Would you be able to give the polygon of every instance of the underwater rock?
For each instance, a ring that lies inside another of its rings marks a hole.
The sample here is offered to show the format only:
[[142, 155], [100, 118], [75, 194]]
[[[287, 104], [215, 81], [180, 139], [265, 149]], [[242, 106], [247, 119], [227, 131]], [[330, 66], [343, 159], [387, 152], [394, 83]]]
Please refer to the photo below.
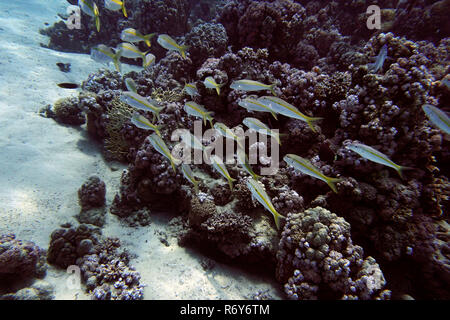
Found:
[[212, 200], [208, 199], [201, 201], [196, 197], [192, 197], [190, 205], [190, 210], [188, 216], [188, 222], [191, 227], [198, 227], [204, 222], [211, 216], [217, 214], [215, 203]]
[[79, 222], [83, 224], [91, 224], [96, 226], [101, 227], [105, 224], [106, 218], [105, 198], [106, 192], [106, 185], [99, 177], [95, 176], [91, 176], [80, 188], [78, 191], [79, 202], [81, 206], [80, 213], [76, 217]]
[[86, 90], [98, 94], [100, 91], [125, 89], [124, 83], [123, 83], [121, 75], [116, 71], [111, 71], [107, 69], [101, 69], [97, 72], [91, 73], [85, 81], [83, 81], [82, 86], [83, 90]]

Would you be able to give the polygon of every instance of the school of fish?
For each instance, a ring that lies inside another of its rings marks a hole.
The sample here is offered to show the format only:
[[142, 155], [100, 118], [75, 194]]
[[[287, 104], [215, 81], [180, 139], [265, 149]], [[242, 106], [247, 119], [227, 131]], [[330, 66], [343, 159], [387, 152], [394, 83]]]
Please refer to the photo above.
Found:
[[[121, 100], [136, 109], [130, 120], [133, 125], [143, 130], [154, 131], [148, 138], [155, 149], [169, 161], [173, 171], [180, 165], [180, 170], [183, 175], [194, 187], [195, 193], [199, 194], [199, 181], [188, 164], [183, 163], [172, 155], [160, 132], [161, 126], [154, 123], [156, 119], [160, 120], [159, 114], [163, 109], [158, 102], [140, 95], [137, 89], [137, 85], [132, 78], [126, 78], [125, 83], [128, 91], [122, 92]], [[238, 105], [249, 112], [269, 112], [277, 120], [279, 115], [304, 121], [313, 132], [317, 133], [316, 123], [324, 118], [306, 115], [293, 105], [277, 96], [275, 83], [267, 84], [249, 79], [234, 80], [230, 85], [230, 89], [246, 92], [270, 91], [272, 96], [249, 96], [239, 101]], [[284, 217], [276, 211], [262, 183], [257, 180], [261, 177], [252, 170], [245, 150], [243, 138], [236, 135], [233, 130], [220, 122], [214, 122], [213, 113], [203, 106], [194, 101], [186, 101], [183, 110], [190, 116], [202, 119], [205, 126], [207, 121], [219, 134], [227, 139], [235, 140], [238, 146], [236, 154], [238, 163], [244, 171], [250, 175], [247, 181], [247, 186], [255, 200], [259, 202], [266, 210], [272, 213], [276, 227], [280, 229], [280, 224]], [[142, 67], [149, 68], [155, 61], [155, 56], [148, 51], [143, 52], [136, 46], [143, 41], [147, 47], [151, 48], [151, 40], [157, 33], [152, 33], [145, 35], [132, 28], [127, 28], [122, 31], [120, 38], [123, 42], [114, 49], [101, 44], [91, 49], [91, 58], [98, 62], [108, 64], [112, 62], [119, 73], [121, 72], [120, 58], [142, 59]], [[339, 177], [335, 178], [326, 176], [307, 159], [294, 154], [286, 154], [283, 159], [287, 165], [297, 171], [325, 182], [333, 192], [338, 193], [337, 183], [343, 180]], [[394, 163], [389, 157], [372, 147], [361, 143], [354, 142], [346, 148], [368, 160], [394, 169], [403, 180], [403, 170], [414, 169]], [[437, 128], [446, 134], [450, 134], [450, 123], [449, 118], [445, 112], [430, 104], [424, 104], [422, 108], [428, 120]], [[282, 134], [255, 117], [246, 117], [242, 123], [251, 130], [264, 135], [271, 136], [280, 146]], [[173, 38], [166, 34], [162, 34], [157, 36], [157, 43], [166, 50], [178, 52], [184, 60], [189, 46], [177, 43]], [[213, 168], [224, 178], [228, 181], [229, 187], [233, 190], [233, 184], [236, 180], [230, 174], [221, 158], [215, 155], [211, 155], [209, 160]], [[100, 31], [100, 16], [98, 8], [93, 0], [79, 0], [78, 4], [83, 12], [94, 18], [97, 31]], [[381, 70], [385, 61], [388, 57], [388, 48], [385, 44], [381, 49], [374, 62], [367, 65], [369, 71], [376, 73]], [[184, 143], [194, 149], [205, 150], [202, 142], [190, 133], [181, 137]], [[202, 82], [205, 88], [215, 90], [220, 97], [221, 89], [226, 83], [217, 83], [213, 76], [207, 76]], [[113, 0], [105, 0], [105, 9], [116, 11], [121, 10], [126, 18], [125, 1]], [[193, 100], [200, 95], [196, 82], [185, 83], [183, 90]], [[153, 113], [153, 122], [137, 111]]]

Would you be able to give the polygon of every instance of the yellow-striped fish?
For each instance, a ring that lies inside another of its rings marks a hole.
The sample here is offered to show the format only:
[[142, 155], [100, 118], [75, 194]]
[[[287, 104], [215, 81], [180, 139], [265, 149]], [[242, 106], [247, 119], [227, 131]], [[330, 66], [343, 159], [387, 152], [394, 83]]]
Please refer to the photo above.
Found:
[[137, 93], [137, 86], [135, 82], [132, 78], [126, 78], [124, 81], [126, 86], [129, 92], [130, 91], [136, 93]]
[[244, 149], [244, 144], [243, 146], [242, 141], [246, 138], [244, 137], [240, 137], [235, 134], [232, 130], [223, 123], [217, 122], [214, 125], [214, 129], [216, 129], [219, 133], [221, 135], [225, 137], [230, 139], [235, 140], [241, 149]]
[[193, 98], [193, 97], [198, 96], [199, 96], [199, 93], [195, 83], [186, 83], [184, 87], [184, 91]]
[[210, 160], [212, 165], [215, 170], [225, 178], [227, 179], [230, 189], [231, 190], [233, 190], [233, 182], [236, 181], [235, 179], [231, 177], [225, 165], [221, 159], [215, 155], [211, 155]]
[[78, 0], [78, 5], [83, 12], [90, 16], [94, 18], [97, 31], [98, 33], [100, 30], [100, 23], [99, 12], [98, 8], [96, 4], [93, 0]]
[[191, 101], [189, 101], [185, 103], [184, 108], [185, 112], [190, 115], [196, 117], [202, 118], [205, 126], [206, 125], [206, 121], [207, 119], [210, 123], [211, 127], [213, 127], [213, 123], [212, 122], [213, 118], [212, 115], [213, 113], [205, 109], [204, 106], [200, 105], [195, 102]]
[[436, 127], [440, 129], [447, 134], [450, 134], [450, 120], [448, 116], [441, 110], [434, 106], [429, 104], [425, 104], [421, 107], [428, 118]]
[[253, 170], [250, 164], [249, 165], [249, 160], [244, 150], [242, 149], [238, 149], [237, 152], [237, 158], [238, 162], [243, 169], [248, 173], [256, 180], [257, 180], [262, 177], [258, 175], [253, 171]]
[[137, 112], [134, 112], [132, 116], [131, 121], [136, 127], [146, 130], [153, 130], [157, 135], [161, 137], [161, 134], [159, 130], [162, 127], [152, 123], [146, 118]]
[[151, 48], [151, 40], [156, 34], [157, 33], [153, 33], [145, 35], [142, 34], [137, 30], [133, 28], [126, 28], [121, 32], [120, 39], [127, 42], [136, 43], [143, 41], [144, 41], [147, 46]]
[[121, 66], [120, 59], [122, 53], [119, 49], [115, 52], [110, 48], [103, 44], [100, 44], [90, 49], [92, 50], [91, 51], [90, 57], [95, 61], [101, 63], [108, 64], [112, 61], [116, 69], [120, 74], [121, 70]]
[[250, 129], [251, 129], [261, 134], [272, 136], [281, 146], [280, 138], [280, 134], [270, 129], [269, 127], [259, 120], [255, 118], [247, 117], [248, 118], [244, 118], [243, 123], [245, 125]]
[[259, 202], [265, 209], [272, 213], [276, 226], [279, 231], [280, 227], [280, 223], [283, 218], [285, 217], [278, 213], [271, 202], [271, 200], [265, 191], [262, 184], [261, 184], [257, 181], [251, 178], [247, 181], [247, 186], [251, 193], [253, 198]]
[[168, 147], [160, 136], [155, 133], [151, 134], [148, 138], [155, 150], [165, 157], [169, 160], [174, 172], [176, 172], [176, 170], [175, 166], [182, 162], [180, 160], [173, 157]]
[[287, 154], [283, 159], [287, 164], [302, 172], [303, 173], [321, 180], [328, 184], [331, 189], [337, 194], [337, 189], [335, 183], [342, 181], [342, 179], [338, 178], [333, 178], [326, 176], [316, 167], [308, 160], [297, 155], [293, 154]]
[[159, 121], [159, 114], [163, 108], [164, 107], [159, 107], [158, 103], [152, 99], [148, 99], [134, 92], [128, 91], [126, 91], [121, 93], [120, 99], [121, 101], [126, 103], [133, 107], [137, 108], [137, 109], [149, 112], [153, 112], [155, 119], [155, 115]]
[[156, 58], [152, 53], [147, 53], [149, 54], [146, 54], [143, 60], [143, 67], [146, 68], [153, 64], [154, 63]]
[[257, 81], [245, 79], [241, 80], [237, 80], [233, 82], [230, 86], [231, 89], [244, 91], [248, 92], [253, 91], [270, 90], [274, 96], [275, 94], [276, 96], [275, 89], [274, 91], [275, 84], [267, 85], [263, 83]]
[[241, 100], [238, 102], [238, 105], [250, 111], [265, 112], [270, 112], [275, 119], [278, 120], [277, 117], [276, 113], [266, 104], [262, 104], [261, 102], [256, 99], [250, 98], [246, 98]]
[[268, 96], [264, 96], [257, 100], [271, 108], [275, 112], [281, 114], [288, 117], [298, 119], [306, 122], [313, 132], [317, 132], [314, 128], [313, 123], [320, 120], [324, 118], [316, 117], [310, 117], [305, 115], [299, 111], [296, 107], [281, 99], [276, 97]]
[[215, 89], [218, 95], [220, 95], [220, 88], [224, 86], [224, 84], [217, 84], [213, 77], [209, 76], [210, 77], [205, 78], [204, 83], [205, 87], [211, 89]]
[[[146, 56], [148, 52], [143, 52], [138, 49], [135, 45], [131, 43], [124, 42], [120, 44], [119, 44], [117, 48], [121, 51], [121, 56], [124, 57], [128, 58], [133, 59], [141, 58], [143, 61], [143, 67], [146, 67], [146, 64], [150, 64], [148, 60], [150, 60], [151, 63], [151, 58], [146, 60]], [[148, 54], [151, 55], [150, 58], [153, 56], [154, 57], [152, 54]]]
[[178, 51], [185, 60], [186, 57], [186, 50], [190, 47], [185, 45], [180, 45], [172, 38], [168, 35], [166, 34], [162, 34], [158, 36], [157, 42], [164, 48], [168, 50], [177, 51]]
[[194, 185], [194, 189], [196, 194], [200, 193], [199, 192], [199, 188], [198, 187], [199, 181], [195, 179], [194, 175], [189, 165], [183, 163], [181, 166], [181, 170], [185, 178]]
[[357, 142], [351, 144], [345, 147], [357, 153], [364, 158], [373, 162], [381, 164], [392, 168], [396, 170], [400, 177], [403, 178], [402, 171], [405, 170], [412, 170], [413, 168], [398, 165], [389, 159], [386, 155], [371, 147]]
[[104, 4], [105, 8], [109, 10], [114, 11], [122, 10], [123, 15], [128, 18], [125, 6], [125, 0], [104, 0]]

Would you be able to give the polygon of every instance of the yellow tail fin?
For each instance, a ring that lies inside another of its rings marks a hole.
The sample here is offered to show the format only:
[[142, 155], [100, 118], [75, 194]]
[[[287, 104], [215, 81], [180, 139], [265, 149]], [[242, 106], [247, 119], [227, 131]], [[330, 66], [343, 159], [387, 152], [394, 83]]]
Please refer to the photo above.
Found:
[[122, 11], [125, 17], [129, 17], [127, 15], [127, 13], [125, 5], [125, 0], [122, 0]]
[[151, 33], [151, 34], [144, 35], [145, 42], [148, 47], [150, 48], [151, 46], [151, 40], [150, 42], [151, 38], [155, 35], [155, 33]]
[[121, 65], [120, 63], [121, 51], [118, 51], [113, 57], [113, 62], [115, 67], [117, 71], [117, 72], [121, 73]]
[[308, 117], [307, 122], [308, 126], [310, 127], [313, 132], [317, 132], [317, 131], [314, 127], [314, 122], [319, 121], [324, 119], [321, 117]]
[[285, 217], [280, 214], [276, 211], [274, 212], [277, 214], [274, 214], [274, 220], [278, 231], [279, 229], [280, 231], [280, 226], [281, 220], [285, 219]]
[[186, 59], [186, 50], [189, 49], [190, 46], [185, 45], [181, 45], [179, 51], [183, 58], [184, 59]]
[[193, 182], [194, 184], [194, 189], [196, 195], [197, 193], [198, 195], [199, 191], [198, 181]]
[[97, 31], [98, 32], [100, 32], [100, 26], [99, 11], [97, 6], [94, 2], [94, 15], [95, 23]]
[[404, 166], [398, 166], [398, 168], [396, 170], [402, 180], [404, 179], [403, 172], [403, 170], [413, 170], [416, 168]]
[[277, 84], [273, 84], [271, 85], [270, 86], [270, 90], [274, 96], [278, 96], [277, 95], [274, 89], [276, 85]]
[[329, 186], [333, 191], [333, 192], [338, 193], [337, 188], [335, 184], [342, 181], [344, 179], [338, 178], [327, 178], [327, 183]]

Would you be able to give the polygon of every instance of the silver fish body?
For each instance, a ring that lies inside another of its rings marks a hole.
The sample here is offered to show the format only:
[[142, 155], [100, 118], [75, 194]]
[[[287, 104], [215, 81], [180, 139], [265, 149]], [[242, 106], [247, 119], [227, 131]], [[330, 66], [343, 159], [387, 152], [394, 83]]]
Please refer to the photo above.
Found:
[[126, 91], [121, 93], [120, 99], [121, 101], [126, 103], [133, 107], [137, 108], [137, 109], [149, 112], [152, 112], [159, 120], [159, 114], [160, 112], [163, 108], [159, 106], [157, 102], [151, 99], [148, 99], [134, 92], [128, 91]]
[[151, 39], [155, 34], [156, 33], [153, 33], [145, 35], [142, 34], [137, 30], [133, 28], [127, 28], [123, 30], [122, 31], [120, 36], [121, 40], [128, 42], [136, 43], [144, 41], [149, 48], [151, 45], [150, 41]]
[[251, 178], [247, 181], [247, 186], [251, 193], [253, 198], [259, 202], [265, 209], [272, 213], [272, 214], [274, 218], [277, 229], [280, 229], [280, 225], [281, 219], [285, 218], [277, 212], [272, 203], [271, 200], [263, 188], [263, 186], [257, 181]]
[[281, 145], [279, 132], [278, 133], [273, 130], [272, 130], [266, 125], [258, 119], [249, 117], [245, 118], [244, 117], [243, 124], [245, 125], [250, 129], [251, 129], [261, 134], [271, 136]]
[[186, 50], [190, 47], [183, 45], [179, 45], [173, 38], [166, 34], [162, 34], [158, 36], [157, 41], [159, 45], [168, 50], [172, 51], [176, 51], [180, 53], [185, 60], [186, 56]]
[[189, 165], [183, 163], [181, 166], [181, 170], [185, 178], [194, 185], [194, 189], [196, 194], [198, 194], [199, 190], [198, 186], [199, 182], [200, 181], [196, 180], [194, 175]]
[[120, 73], [121, 72], [121, 68], [120, 59], [122, 52], [119, 50], [115, 52], [110, 48], [105, 45], [101, 44], [91, 48], [90, 56], [94, 61], [108, 65], [108, 64], [112, 62], [115, 66], [116, 70]]
[[434, 106], [429, 104], [425, 104], [421, 107], [428, 118], [436, 127], [440, 129], [447, 134], [450, 134], [450, 121], [449, 117], [445, 114], [445, 112]]
[[197, 88], [195, 84], [196, 83], [186, 83], [184, 89], [185, 92], [192, 97], [199, 96], [199, 93]]
[[161, 134], [159, 130], [159, 126], [156, 125], [152, 123], [146, 118], [138, 113], [139, 112], [134, 112], [131, 119], [132, 124], [133, 124], [137, 127], [144, 130], [150, 130], [154, 131], [157, 135], [161, 137]]
[[185, 112], [190, 115], [196, 117], [202, 118], [205, 125], [207, 120], [210, 122], [211, 127], [213, 126], [212, 121], [213, 120], [212, 116], [212, 112], [207, 111], [204, 107], [204, 106], [200, 105], [193, 101], [189, 101], [185, 103], [184, 108]]
[[165, 157], [169, 160], [174, 172], [176, 172], [175, 165], [180, 162], [179, 161], [173, 157], [168, 147], [160, 136], [155, 133], [154, 133], [148, 137], [152, 145], [156, 151]]
[[368, 66], [369, 70], [373, 72], [377, 72], [382, 68], [387, 57], [388, 48], [386, 44], [381, 48], [381, 49], [377, 57], [375, 62], [373, 63], [368, 64]]
[[126, 78], [125, 80], [125, 84], [129, 92], [130, 91], [136, 93], [137, 93], [137, 86], [135, 82], [132, 78]]
[[316, 167], [308, 160], [297, 155], [291, 154], [287, 154], [283, 159], [287, 164], [291, 166], [295, 169], [305, 174], [321, 180], [328, 184], [331, 189], [337, 194], [337, 189], [335, 183], [342, 181], [340, 178], [333, 178], [326, 176]]
[[138, 49], [135, 45], [131, 43], [124, 42], [118, 45], [118, 49], [121, 50], [122, 54], [122, 56], [128, 58], [133, 59], [140, 58], [144, 59], [146, 53], [143, 52]]
[[210, 77], [205, 78], [204, 83], [205, 87], [211, 89], [215, 89], [218, 95], [220, 95], [220, 88], [225, 84], [219, 84], [215, 81], [213, 77], [209, 76]]
[[216, 171], [226, 179], [227, 179], [230, 189], [231, 191], [233, 188], [233, 182], [236, 181], [235, 179], [231, 177], [225, 165], [221, 159], [215, 155], [212, 155], [210, 158], [211, 164]]
[[296, 107], [289, 103], [277, 97], [269, 96], [264, 96], [257, 100], [264, 104], [265, 104], [269, 107], [275, 112], [291, 118], [298, 119], [307, 122], [312, 131], [316, 132], [315, 127], [314, 129], [313, 123], [322, 119], [323, 118], [317, 117], [311, 117], [307, 116], [299, 111]]
[[238, 103], [238, 105], [250, 111], [265, 112], [270, 112], [277, 121], [277, 117], [275, 111], [270, 108], [270, 105], [261, 103], [258, 99], [248, 98], [247, 98], [240, 100]]
[[231, 85], [230, 86], [231, 89], [249, 92], [254, 91], [270, 90], [275, 96], [275, 93], [274, 88], [275, 84], [269, 85], [256, 81], [252, 80], [242, 79], [244, 80], [239, 80], [233, 81]]
[[358, 154], [362, 157], [373, 162], [387, 166], [392, 168], [396, 170], [400, 177], [402, 178], [402, 170], [407, 169], [412, 169], [407, 167], [402, 166], [395, 163], [391, 160], [384, 154], [373, 148], [364, 144], [358, 143], [353, 143], [349, 145], [348, 144], [347, 148]]

